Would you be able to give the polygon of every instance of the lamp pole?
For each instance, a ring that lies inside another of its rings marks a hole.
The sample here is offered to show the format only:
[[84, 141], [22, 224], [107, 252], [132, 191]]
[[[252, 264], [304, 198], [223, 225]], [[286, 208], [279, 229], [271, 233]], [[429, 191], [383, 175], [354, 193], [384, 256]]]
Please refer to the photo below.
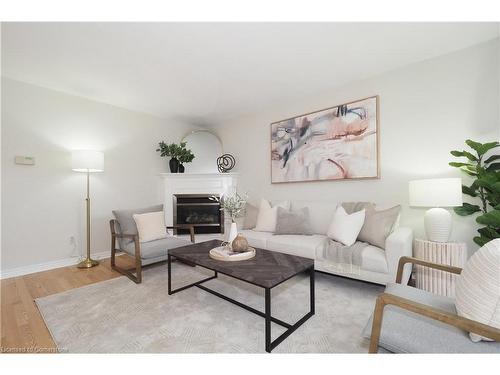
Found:
[[86, 235], [87, 255], [86, 259], [80, 262], [77, 266], [79, 268], [90, 268], [95, 266], [99, 264], [99, 262], [90, 258], [91, 238], [91, 220], [90, 215], [91, 211], [90, 192], [90, 170], [87, 169], [86, 184], [86, 200], [85, 198], [86, 204]]

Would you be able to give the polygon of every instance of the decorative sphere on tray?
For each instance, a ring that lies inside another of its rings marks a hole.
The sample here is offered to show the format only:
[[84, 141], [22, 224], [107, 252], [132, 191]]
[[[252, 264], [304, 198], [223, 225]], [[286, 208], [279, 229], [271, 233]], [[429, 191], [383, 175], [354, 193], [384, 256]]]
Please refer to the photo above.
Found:
[[232, 240], [231, 247], [233, 252], [244, 252], [248, 250], [248, 242], [246, 238], [240, 234], [239, 233], [233, 241]]

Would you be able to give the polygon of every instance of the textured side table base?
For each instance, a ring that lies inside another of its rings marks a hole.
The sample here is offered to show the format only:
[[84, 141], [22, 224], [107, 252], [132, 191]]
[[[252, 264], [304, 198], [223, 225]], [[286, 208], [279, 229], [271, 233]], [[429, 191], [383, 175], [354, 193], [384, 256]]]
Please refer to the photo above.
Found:
[[[416, 258], [432, 262], [454, 266], [462, 268], [466, 262], [467, 256], [466, 243], [441, 243], [417, 239], [415, 241], [414, 254]], [[416, 265], [416, 287], [440, 295], [451, 297], [455, 297], [455, 281], [458, 276], [450, 273], [438, 270], [434, 270], [421, 266]]]

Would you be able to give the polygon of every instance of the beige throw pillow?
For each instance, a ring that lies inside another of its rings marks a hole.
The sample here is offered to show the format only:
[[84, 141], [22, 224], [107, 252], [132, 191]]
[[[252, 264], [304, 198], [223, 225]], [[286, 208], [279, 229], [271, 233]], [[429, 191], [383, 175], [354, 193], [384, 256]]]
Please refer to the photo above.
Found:
[[[500, 239], [495, 239], [487, 243], [473, 254], [468, 260], [456, 282], [455, 293], [456, 294], [455, 303], [458, 315], [493, 327], [500, 328]], [[470, 332], [470, 339], [475, 342], [482, 340], [492, 341]]]
[[254, 229], [256, 231], [271, 232], [275, 232], [277, 220], [277, 210], [279, 206], [287, 210], [291, 209], [290, 208], [290, 201], [284, 201], [279, 203], [274, 206], [271, 206], [271, 203], [265, 199], [261, 199], [257, 221], [256, 225]]
[[255, 206], [247, 202], [245, 206], [245, 215], [243, 219], [242, 229], [252, 229], [256, 226], [257, 222], [258, 212], [259, 212], [258, 207]]
[[168, 236], [165, 223], [164, 213], [162, 210], [157, 212], [153, 212], [141, 214], [134, 214], [133, 217], [136, 224], [140, 242], [147, 242], [165, 238]]
[[358, 236], [358, 241], [366, 242], [383, 249], [385, 249], [385, 243], [386, 239], [393, 231], [400, 213], [401, 207], [400, 205], [387, 209], [377, 211], [372, 203], [364, 202], [346, 202], [342, 204], [348, 213], [356, 212], [364, 208], [366, 210], [364, 223]]

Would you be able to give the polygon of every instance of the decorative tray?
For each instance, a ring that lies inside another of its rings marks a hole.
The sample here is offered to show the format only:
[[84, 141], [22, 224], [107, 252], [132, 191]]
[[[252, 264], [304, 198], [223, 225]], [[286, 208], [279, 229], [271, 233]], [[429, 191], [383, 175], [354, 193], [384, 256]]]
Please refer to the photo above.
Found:
[[255, 256], [255, 248], [249, 247], [247, 251], [241, 253], [237, 252], [233, 252], [230, 247], [226, 246], [220, 246], [215, 248], [214, 248], [209, 251], [209, 256], [213, 259], [223, 261], [239, 261], [251, 259]]

